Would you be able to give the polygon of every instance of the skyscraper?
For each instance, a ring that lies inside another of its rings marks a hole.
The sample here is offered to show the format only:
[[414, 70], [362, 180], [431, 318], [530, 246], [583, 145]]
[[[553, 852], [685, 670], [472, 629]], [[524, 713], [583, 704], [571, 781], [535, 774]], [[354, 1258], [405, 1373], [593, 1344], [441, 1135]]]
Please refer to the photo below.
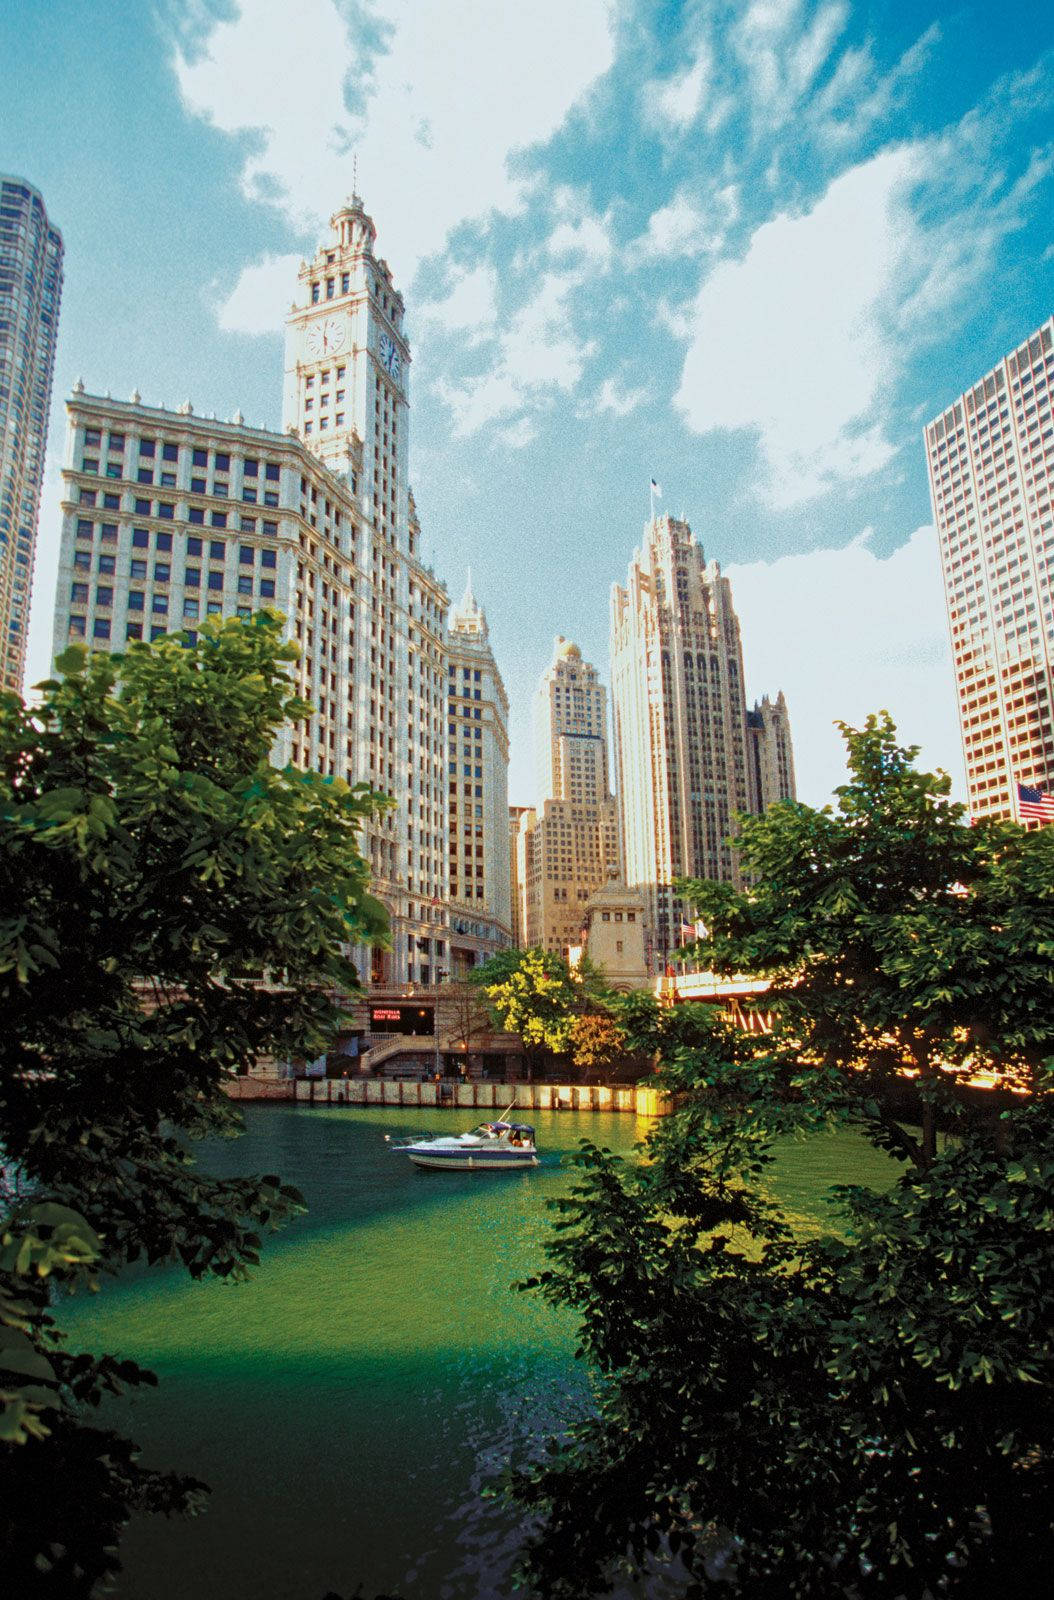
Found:
[[31, 593], [62, 284], [63, 242], [59, 230], [49, 223], [42, 195], [20, 178], [0, 175], [0, 687], [22, 691]]
[[[363, 846], [378, 894], [392, 914], [393, 949], [356, 955], [364, 976], [378, 983], [431, 983], [449, 965], [447, 891], [448, 797], [444, 730], [448, 673], [447, 591], [419, 557], [420, 529], [407, 477], [409, 351], [403, 326], [403, 306], [386, 264], [374, 255], [375, 231], [357, 195], [331, 218], [331, 237], [300, 270], [298, 298], [288, 319], [283, 433], [197, 416], [188, 402], [175, 411], [87, 395], [79, 384], [70, 399], [55, 637], [56, 652], [76, 638], [103, 650], [197, 626], [208, 615], [249, 615], [256, 606], [273, 605], [285, 614], [287, 635], [301, 648], [297, 688], [317, 708], [307, 723], [280, 735], [273, 757], [389, 792], [398, 804], [364, 827]], [[498, 730], [492, 739], [496, 826], [507, 829], [507, 801], [495, 766], [508, 758]], [[490, 647], [458, 636], [460, 649]]]
[[686, 909], [672, 890], [680, 875], [741, 882], [730, 840], [739, 812], [758, 812], [774, 797], [794, 798], [794, 777], [785, 701], [763, 702], [748, 726], [740, 632], [729, 584], [715, 561], [707, 562], [687, 523], [664, 515], [647, 525], [643, 547], [633, 554], [626, 586], [613, 585], [611, 608], [611, 660], [617, 787], [626, 882], [642, 892], [654, 937], [653, 962], [658, 967], [678, 944]]
[[1018, 785], [1054, 792], [1054, 404], [1054, 317], [1049, 320], [926, 426], [924, 434], [934, 516], [938, 532], [971, 814], [1019, 819]]
[[518, 881], [524, 898], [523, 924], [526, 943], [563, 955], [581, 943], [587, 902], [619, 867], [617, 812], [608, 781], [606, 694], [595, 668], [583, 660], [578, 646], [559, 635], [555, 642], [553, 662], [543, 672], [533, 704], [538, 805], [520, 818]]
[[449, 933], [450, 974], [460, 978], [481, 960], [512, 941], [508, 788], [508, 698], [490, 646], [485, 614], [473, 594], [470, 577], [462, 600], [450, 616], [447, 643], [447, 726]]

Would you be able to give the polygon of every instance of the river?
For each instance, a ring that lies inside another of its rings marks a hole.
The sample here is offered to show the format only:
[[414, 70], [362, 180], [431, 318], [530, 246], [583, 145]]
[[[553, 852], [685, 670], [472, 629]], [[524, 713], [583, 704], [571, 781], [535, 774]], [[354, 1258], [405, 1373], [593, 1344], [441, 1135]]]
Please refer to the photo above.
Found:
[[[505, 1600], [516, 1531], [499, 1504], [479, 1499], [481, 1482], [526, 1430], [536, 1429], [583, 1379], [573, 1360], [573, 1323], [531, 1294], [512, 1293], [509, 1285], [543, 1263], [547, 1199], [566, 1190], [572, 1176], [560, 1161], [583, 1136], [628, 1154], [647, 1124], [619, 1115], [534, 1113], [543, 1167], [526, 1173], [422, 1173], [389, 1148], [383, 1135], [463, 1126], [453, 1114], [384, 1110], [246, 1106], [244, 1138], [210, 1145], [201, 1158], [210, 1170], [229, 1174], [274, 1171], [303, 1190], [310, 1213], [267, 1241], [262, 1264], [246, 1284], [192, 1283], [173, 1269], [132, 1275], [62, 1309], [74, 1342], [134, 1357], [159, 1373], [160, 1387], [112, 1405], [107, 1416], [143, 1442], [145, 1461], [198, 1475], [213, 1489], [208, 1512], [192, 1520], [136, 1519], [121, 1549], [125, 1570], [114, 1591], [119, 1600], [321, 1600], [325, 1593], [392, 1592], [408, 1600]], [[893, 1165], [852, 1134], [837, 1134], [782, 1149], [774, 1187], [802, 1220], [822, 1216], [822, 1191], [835, 1181], [889, 1182]]]

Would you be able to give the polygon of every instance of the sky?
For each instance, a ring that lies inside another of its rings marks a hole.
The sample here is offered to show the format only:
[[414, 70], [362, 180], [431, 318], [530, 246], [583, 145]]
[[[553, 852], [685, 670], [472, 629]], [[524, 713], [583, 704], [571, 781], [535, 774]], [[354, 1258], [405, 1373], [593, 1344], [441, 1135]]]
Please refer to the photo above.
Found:
[[921, 427], [1036, 327], [1054, 308], [1054, 11], [1048, 3], [935, 5], [924, 0], [752, 0], [738, 4], [633, 0], [73, 0], [0, 0], [0, 167], [35, 184], [66, 241], [65, 277], [30, 639], [29, 683], [48, 673], [67, 396], [74, 382], [123, 396], [280, 427], [283, 328], [301, 257], [311, 255], [356, 177], [406, 305], [412, 351], [410, 465], [426, 554], [458, 600], [469, 566], [511, 702], [510, 800], [532, 799], [530, 700], [558, 633], [574, 639], [607, 679], [609, 595], [644, 536], [651, 478], [730, 579], [742, 628], [748, 697], [787, 693], [801, 799], [822, 805], [845, 773], [837, 724], [885, 707], [928, 768], [943, 767], [964, 792], [951, 666]]

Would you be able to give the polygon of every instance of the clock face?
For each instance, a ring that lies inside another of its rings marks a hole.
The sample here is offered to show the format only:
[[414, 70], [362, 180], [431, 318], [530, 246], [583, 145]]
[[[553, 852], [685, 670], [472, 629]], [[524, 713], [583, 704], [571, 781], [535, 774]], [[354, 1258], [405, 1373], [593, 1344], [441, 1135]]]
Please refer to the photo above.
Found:
[[345, 343], [346, 335], [346, 328], [342, 319], [335, 317], [330, 317], [313, 325], [307, 334], [307, 350], [312, 357], [324, 357], [340, 350]]
[[393, 378], [398, 379], [400, 371], [400, 358], [398, 349], [394, 342], [388, 334], [382, 332], [379, 343], [379, 352], [381, 364]]

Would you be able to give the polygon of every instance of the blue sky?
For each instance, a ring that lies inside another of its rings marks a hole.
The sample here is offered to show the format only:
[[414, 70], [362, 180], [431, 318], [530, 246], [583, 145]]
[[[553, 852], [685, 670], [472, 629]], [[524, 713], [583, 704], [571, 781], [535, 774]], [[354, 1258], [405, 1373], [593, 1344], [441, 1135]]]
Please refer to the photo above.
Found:
[[947, 767], [961, 790], [961, 758], [921, 439], [922, 424], [1051, 313], [1054, 297], [1054, 18], [1051, 7], [758, 0], [751, 4], [608, 4], [606, 0], [296, 0], [10, 0], [0, 8], [0, 166], [38, 185], [66, 242], [66, 275], [31, 637], [31, 681], [48, 670], [65, 397], [78, 375], [89, 387], [279, 426], [283, 323], [300, 257], [312, 251], [358, 160], [359, 184], [406, 302], [413, 349], [411, 471], [428, 553], [458, 598], [470, 563], [512, 703], [512, 799], [530, 798], [528, 702], [558, 632], [575, 638], [606, 675], [609, 584], [622, 580], [646, 518], [651, 476], [731, 577], [743, 629], [748, 693], [787, 691], [803, 798], [821, 803], [842, 774], [835, 721], [887, 706], [930, 764]]

